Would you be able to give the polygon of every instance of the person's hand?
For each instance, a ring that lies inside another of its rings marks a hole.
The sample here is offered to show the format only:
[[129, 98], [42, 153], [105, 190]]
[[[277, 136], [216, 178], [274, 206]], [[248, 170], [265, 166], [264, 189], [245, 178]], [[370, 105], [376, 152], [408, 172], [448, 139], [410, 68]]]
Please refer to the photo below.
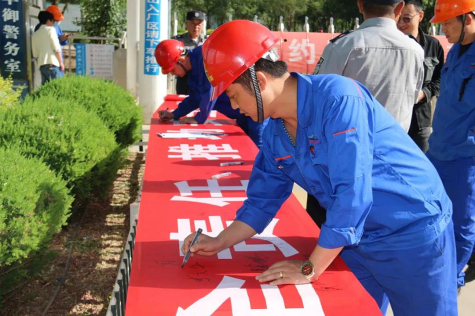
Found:
[[160, 120], [162, 121], [166, 121], [173, 120], [174, 118], [174, 114], [171, 112], [166, 111], [168, 110], [163, 110], [158, 112]]
[[63, 42], [67, 40], [68, 40], [70, 35], [68, 34], [62, 34], [64, 35], [60, 35], [60, 38], [59, 36], [61, 42]]
[[[206, 256], [211, 256], [217, 253], [222, 250], [222, 245], [218, 237], [211, 237], [204, 234], [201, 234], [198, 238], [197, 242], [191, 247], [191, 257], [195, 254]], [[187, 252], [196, 233], [193, 233], [185, 238], [181, 251], [185, 256]]]
[[198, 122], [192, 117], [184, 117], [180, 119], [180, 123], [183, 124], [198, 124]]
[[426, 97], [425, 93], [421, 90], [422, 91], [419, 91], [418, 99], [418, 103], [423, 101], [427, 98]]
[[59, 67], [61, 72], [64, 72], [64, 63], [61, 62]]
[[301, 271], [301, 266], [303, 261], [295, 260], [284, 260], [286, 261], [281, 261], [274, 264], [266, 271], [255, 277], [260, 282], [270, 282], [270, 285], [293, 284], [306, 284], [311, 282], [303, 275]]

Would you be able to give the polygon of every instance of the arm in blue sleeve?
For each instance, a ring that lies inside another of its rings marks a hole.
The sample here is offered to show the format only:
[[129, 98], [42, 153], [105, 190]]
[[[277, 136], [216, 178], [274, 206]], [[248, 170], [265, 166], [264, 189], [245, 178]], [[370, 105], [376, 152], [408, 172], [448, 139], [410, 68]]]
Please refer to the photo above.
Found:
[[56, 33], [57, 31], [58, 39], [59, 41], [61, 46], [64, 46], [69, 44], [69, 40], [61, 41], [60, 38], [61, 35], [65, 35], [64, 34], [62, 30], [59, 26], [55, 25]]
[[267, 226], [275, 216], [282, 205], [292, 192], [293, 182], [281, 172], [266, 154], [261, 149], [256, 158], [247, 190], [247, 195], [248, 199], [244, 201], [243, 205], [237, 212], [235, 220], [243, 222], [252, 227], [257, 233], [261, 233]]
[[373, 132], [370, 123], [372, 119], [372, 111], [368, 110], [364, 99], [355, 96], [340, 97], [330, 104], [326, 104], [326, 113], [324, 117], [324, 132], [328, 145], [328, 163], [330, 180], [332, 188], [334, 201], [327, 211], [327, 219], [322, 228], [318, 244], [322, 247], [332, 249], [349, 245], [357, 245], [362, 237], [364, 223], [372, 205], [372, 172], [373, 150]]
[[216, 103], [217, 99], [210, 101], [211, 97], [211, 87], [210, 85], [208, 89], [204, 89], [204, 91], [201, 91], [200, 95], [199, 106], [200, 111], [196, 114], [194, 118], [199, 124], [203, 124], [207, 119], [211, 111]]
[[175, 116], [175, 120], [177, 120], [198, 108], [198, 103], [199, 101], [194, 98], [194, 97], [190, 95], [183, 100], [173, 112], [174, 116]]

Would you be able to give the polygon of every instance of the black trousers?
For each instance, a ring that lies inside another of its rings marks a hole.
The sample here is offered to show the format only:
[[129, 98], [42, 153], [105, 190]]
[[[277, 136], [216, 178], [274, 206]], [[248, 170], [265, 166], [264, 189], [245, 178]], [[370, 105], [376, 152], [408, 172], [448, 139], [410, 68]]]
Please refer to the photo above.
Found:
[[313, 196], [309, 194], [308, 193], [307, 200], [307, 206], [306, 208], [307, 212], [315, 223], [316, 223], [319, 228], [321, 228], [323, 223], [326, 221], [326, 209], [321, 206], [317, 199]]

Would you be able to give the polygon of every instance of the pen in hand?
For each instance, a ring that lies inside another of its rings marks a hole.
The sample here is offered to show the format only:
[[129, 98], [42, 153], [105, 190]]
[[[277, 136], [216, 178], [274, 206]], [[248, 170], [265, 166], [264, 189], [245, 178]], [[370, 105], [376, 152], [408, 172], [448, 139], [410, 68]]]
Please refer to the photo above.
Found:
[[181, 266], [182, 269], [187, 262], [188, 261], [191, 254], [191, 248], [198, 240], [198, 238], [201, 234], [203, 229], [199, 228], [195, 235], [185, 256], [183, 262]]

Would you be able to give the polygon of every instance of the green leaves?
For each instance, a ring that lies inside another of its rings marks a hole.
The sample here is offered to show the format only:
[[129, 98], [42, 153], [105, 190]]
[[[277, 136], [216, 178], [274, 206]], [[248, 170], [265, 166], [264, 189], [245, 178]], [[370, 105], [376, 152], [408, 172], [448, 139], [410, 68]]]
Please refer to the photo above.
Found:
[[109, 37], [121, 37], [121, 32], [126, 30], [126, 1], [122, 0], [80, 0], [82, 19], [78, 24], [82, 27], [82, 32], [88, 36]]
[[16, 150], [0, 149], [0, 200], [0, 267], [27, 258], [31, 252], [37, 250], [49, 240], [53, 234], [59, 231], [62, 225], [66, 224], [72, 201], [69, 191], [66, 187], [66, 182], [59, 177], [38, 159], [29, 159], [24, 157]]

